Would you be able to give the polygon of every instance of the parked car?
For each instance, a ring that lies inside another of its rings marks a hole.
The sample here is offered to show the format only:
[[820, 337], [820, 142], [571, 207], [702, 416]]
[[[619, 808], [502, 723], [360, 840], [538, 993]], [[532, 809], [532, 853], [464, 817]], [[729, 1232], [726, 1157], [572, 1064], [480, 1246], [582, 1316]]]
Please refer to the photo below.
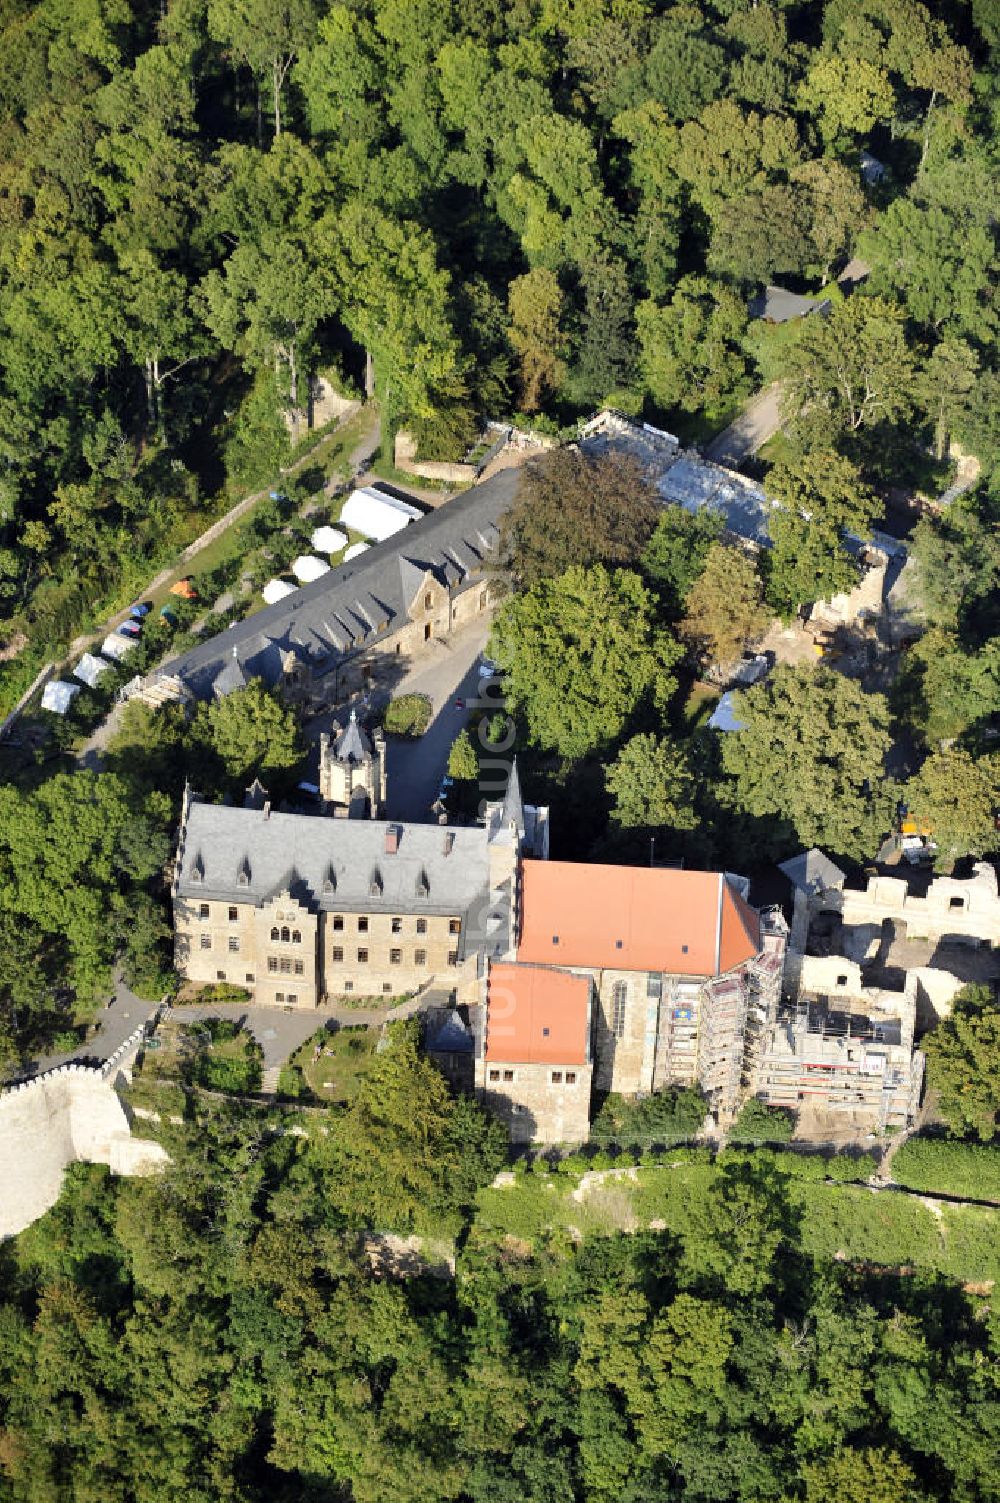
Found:
[[142, 629], [140, 624], [136, 621], [129, 619], [121, 624], [117, 629], [118, 633], [131, 639], [136, 640], [140, 638]]
[[483, 657], [478, 670], [478, 674], [481, 679], [497, 677], [500, 673], [499, 667], [493, 660]]
[[144, 619], [149, 613], [152, 607], [150, 603], [144, 602], [134, 605], [130, 610], [130, 617], [135, 620], [140, 621]]

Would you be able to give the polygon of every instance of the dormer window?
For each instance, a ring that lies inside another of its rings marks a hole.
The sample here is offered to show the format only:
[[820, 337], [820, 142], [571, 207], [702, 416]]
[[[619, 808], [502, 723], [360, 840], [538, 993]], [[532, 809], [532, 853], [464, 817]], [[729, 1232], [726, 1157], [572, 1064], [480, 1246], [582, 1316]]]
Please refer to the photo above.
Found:
[[421, 868], [416, 880], [416, 892], [418, 896], [426, 898], [429, 894], [430, 890], [430, 885], [428, 876], [425, 869]]
[[190, 872], [190, 880], [194, 883], [201, 884], [204, 879], [204, 865], [200, 852], [195, 858], [192, 864]]
[[427, 610], [431, 609], [433, 604], [433, 596], [431, 592], [427, 591], [424, 597], [424, 608]]
[[242, 887], [249, 886], [251, 877], [251, 872], [248, 859], [245, 857], [239, 868], [237, 875], [237, 885]]
[[369, 884], [369, 892], [370, 896], [377, 897], [381, 896], [383, 891], [383, 882], [379, 868], [375, 867], [372, 872]]

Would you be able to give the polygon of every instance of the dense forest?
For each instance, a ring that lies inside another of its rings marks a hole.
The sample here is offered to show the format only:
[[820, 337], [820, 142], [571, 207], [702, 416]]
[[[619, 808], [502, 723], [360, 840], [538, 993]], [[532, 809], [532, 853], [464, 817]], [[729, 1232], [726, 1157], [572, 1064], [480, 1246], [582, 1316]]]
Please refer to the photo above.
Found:
[[[160, 1127], [174, 1161], [162, 1178], [125, 1182], [77, 1165], [56, 1208], [0, 1252], [0, 1496], [13, 1502], [258, 1503], [444, 1503], [667, 1503], [994, 1503], [1000, 1494], [997, 1313], [978, 1285], [960, 1282], [997, 1266], [995, 1212], [981, 1212], [981, 1253], [952, 1229], [954, 1274], [935, 1272], [906, 1233], [921, 1207], [890, 1191], [878, 1197], [843, 1182], [871, 1170], [843, 1157], [811, 1165], [832, 1178], [800, 1177], [811, 1162], [789, 1154], [680, 1152], [647, 1173], [661, 1188], [627, 1234], [551, 1224], [559, 1196], [538, 1173], [519, 1173], [509, 1190], [481, 1191], [505, 1157], [502, 1137], [471, 1102], [455, 1100], [405, 1031], [396, 1035], [345, 1115], [237, 1111], [192, 1091], [180, 1125]], [[369, 1226], [433, 1239], [457, 1238], [455, 1277], [377, 1278], [358, 1240]], [[839, 1255], [861, 1220], [871, 1223], [877, 1262]], [[941, 1183], [934, 1159], [914, 1161], [917, 1182]], [[579, 1198], [569, 1201], [571, 1219], [587, 1226]], [[526, 1225], [533, 1192], [544, 1217]]]
[[[886, 484], [925, 462], [912, 448], [915, 430], [942, 454], [953, 434], [991, 465], [996, 453], [996, 57], [1000, 28], [990, 0], [670, 4], [643, 0], [353, 0], [324, 7], [311, 0], [7, 1], [0, 12], [0, 589], [9, 682], [27, 683], [31, 663], [141, 581], [223, 488], [270, 478], [290, 447], [285, 418], [320, 367], [347, 389], [372, 385], [387, 438], [405, 421], [428, 452], [459, 455], [483, 417], [517, 414], [558, 429], [603, 401], [668, 422], [687, 438], [711, 429], [774, 368], [775, 353], [748, 322], [747, 298], [767, 280], [816, 292], [855, 250], [874, 268], [865, 294], [845, 308], [834, 346], [881, 353], [875, 385], [859, 405], [816, 387], [816, 358], [781, 363], [823, 439]], [[859, 168], [870, 147], [886, 172], [870, 182]]]

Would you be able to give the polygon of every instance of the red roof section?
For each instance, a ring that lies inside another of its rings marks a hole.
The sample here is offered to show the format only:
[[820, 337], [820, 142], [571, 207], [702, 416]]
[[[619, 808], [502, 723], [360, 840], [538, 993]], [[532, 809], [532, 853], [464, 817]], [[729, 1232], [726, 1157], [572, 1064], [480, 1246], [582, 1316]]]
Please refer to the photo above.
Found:
[[490, 967], [488, 982], [485, 1059], [513, 1063], [586, 1064], [588, 1057], [588, 1033], [591, 978], [549, 968], [497, 962]]
[[520, 962], [664, 972], [692, 976], [717, 976], [755, 957], [760, 945], [758, 916], [721, 873], [564, 862], [526, 861], [522, 867], [521, 932], [517, 955]]

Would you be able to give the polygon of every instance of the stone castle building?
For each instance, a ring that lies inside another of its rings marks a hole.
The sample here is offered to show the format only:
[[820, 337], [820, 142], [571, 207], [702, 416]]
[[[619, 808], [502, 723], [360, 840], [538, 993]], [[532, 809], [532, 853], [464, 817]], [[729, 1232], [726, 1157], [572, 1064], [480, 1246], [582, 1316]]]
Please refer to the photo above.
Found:
[[[479, 1094], [504, 1116], [515, 1136], [559, 1140], [573, 1121], [579, 1128], [577, 1086], [589, 1100], [590, 1086], [627, 1095], [646, 1094], [673, 1085], [698, 1085], [724, 1121], [736, 1111], [754, 1079], [759, 1038], [766, 1018], [779, 999], [787, 930], [780, 914], [758, 912], [747, 903], [740, 879], [721, 873], [552, 862], [522, 864], [515, 966], [490, 965], [476, 1078]], [[585, 1013], [587, 1040], [581, 1054], [577, 1024]]]
[[377, 726], [370, 737], [358, 722], [356, 712], [352, 707], [346, 727], [334, 736], [322, 735], [320, 739], [319, 766], [319, 790], [321, 800], [337, 814], [344, 814], [351, 818], [381, 817], [386, 803], [386, 751], [384, 733]]
[[489, 825], [465, 828], [277, 813], [268, 806], [240, 809], [204, 803], [185, 797], [172, 891], [176, 968], [193, 983], [230, 982], [246, 987], [259, 1004], [314, 1008], [329, 996], [373, 997], [414, 992], [438, 975], [454, 989], [478, 974], [484, 955], [500, 957], [511, 952], [519, 842], [516, 830], [497, 815]]
[[291, 701], [314, 706], [338, 704], [377, 685], [394, 688], [406, 663], [432, 641], [446, 641], [455, 630], [492, 612], [495, 596], [490, 574], [496, 562], [500, 523], [518, 488], [519, 472], [506, 469], [413, 522], [403, 530], [215, 636], [205, 640], [146, 677], [133, 680], [122, 693], [154, 704], [172, 700], [193, 701], [225, 696], [257, 677]]

